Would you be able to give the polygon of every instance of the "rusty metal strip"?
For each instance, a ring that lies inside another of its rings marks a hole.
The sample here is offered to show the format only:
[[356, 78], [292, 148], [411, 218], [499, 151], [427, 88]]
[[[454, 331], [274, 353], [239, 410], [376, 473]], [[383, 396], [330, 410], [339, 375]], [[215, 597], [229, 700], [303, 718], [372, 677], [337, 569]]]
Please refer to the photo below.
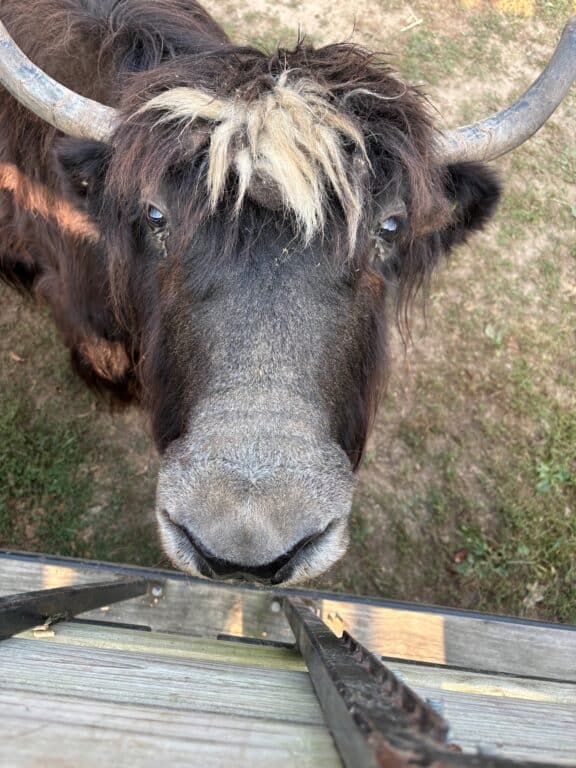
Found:
[[[311, 679], [345, 768], [505, 768], [521, 768], [527, 764], [496, 756], [464, 754], [447, 743], [449, 723], [405, 684], [375, 656], [346, 632], [339, 639], [303, 600], [286, 597], [283, 602], [284, 610], [295, 636], [297, 645], [307, 664]], [[552, 763], [530, 762], [530, 768], [552, 768]]]
[[0, 598], [0, 640], [35, 626], [71, 618], [82, 612], [145, 594], [150, 583], [148, 579], [126, 578], [125, 579], [49, 589], [11, 595]]

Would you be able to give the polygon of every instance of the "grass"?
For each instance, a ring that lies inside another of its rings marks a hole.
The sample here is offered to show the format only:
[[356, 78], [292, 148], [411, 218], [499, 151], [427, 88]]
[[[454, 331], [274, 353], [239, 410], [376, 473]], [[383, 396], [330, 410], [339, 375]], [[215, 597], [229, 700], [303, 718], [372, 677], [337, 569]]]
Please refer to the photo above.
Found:
[[[576, 622], [576, 368], [574, 337], [576, 196], [576, 157], [571, 130], [576, 115], [576, 99], [572, 96], [531, 143], [497, 164], [505, 181], [505, 195], [494, 225], [454, 255], [431, 290], [426, 322], [415, 316], [414, 347], [405, 352], [396, 340], [393, 378], [362, 467], [352, 515], [350, 552], [339, 566], [316, 583], [317, 587]], [[152, 519], [155, 467], [146, 471], [148, 439], [131, 412], [112, 416], [69, 374], [65, 355], [46, 316], [33, 311], [5, 289], [0, 290], [0, 546], [152, 565], [163, 562]], [[425, 83], [441, 113], [466, 122], [501, 105], [501, 91], [515, 72], [514, 88], [519, 92], [528, 49], [543, 59], [554, 44], [573, 3], [535, 1], [536, 20], [487, 8], [465, 11], [458, 5], [415, 0], [409, 7], [422, 22], [401, 34], [402, 21], [367, 44], [396, 51], [398, 68], [410, 80]], [[262, 13], [238, 0], [230, 25], [265, 47], [295, 39], [299, 21], [305, 31], [306, 3], [272, 6]], [[313, 30], [321, 42], [333, 41], [339, 34], [329, 25]], [[377, 7], [397, 14], [408, 5], [382, 0]], [[286, 27], [288, 8], [292, 8], [294, 24]]]
[[417, 29], [410, 36], [403, 53], [403, 74], [410, 82], [426, 82], [436, 85], [444, 78], [453, 75], [457, 68], [459, 49], [452, 39], [439, 35], [428, 29]]
[[[3, 401], [0, 410], [0, 546], [72, 556], [150, 564], [164, 560], [157, 541], [152, 515], [154, 486], [154, 476], [135, 476], [136, 468], [126, 449], [140, 450], [145, 456], [148, 450], [145, 436], [122, 435], [122, 423], [127, 418], [119, 413], [113, 420], [105, 405], [97, 401], [69, 371], [65, 353], [53, 331], [50, 319], [45, 312], [38, 312], [0, 285], [0, 353], [3, 363], [0, 369], [0, 389]], [[119, 422], [119, 428], [110, 435], [110, 423]]]
[[78, 426], [51, 420], [47, 413], [33, 411], [29, 403], [20, 398], [4, 399], [0, 419], [0, 443], [2, 447], [0, 466], [0, 545], [7, 546], [23, 536], [32, 546], [41, 544], [49, 552], [80, 556], [86, 553], [79, 540], [82, 525], [80, 512], [86, 507], [91, 495], [91, 481], [86, 469], [86, 458], [82, 449], [82, 434]]
[[[445, 604], [576, 622], [576, 410], [551, 405], [525, 377], [520, 385], [512, 380], [527, 373], [514, 370], [504, 388], [513, 387], [515, 396], [507, 402], [505, 424], [499, 414], [487, 422], [486, 433], [473, 450], [454, 437], [445, 448], [433, 450], [434, 432], [423, 427], [421, 419], [428, 414], [425, 402], [409, 423], [402, 422], [394, 438], [404, 441], [410, 457], [409, 470], [413, 471], [415, 463], [424, 464], [430, 478], [420, 493], [408, 493], [409, 483], [404, 479], [396, 493], [371, 497], [377, 506], [377, 515], [363, 512], [370, 505], [360, 502], [354, 516], [353, 555], [345, 566], [340, 587], [378, 594], [385, 582], [385, 595], [398, 598], [418, 597]], [[383, 557], [378, 558], [365, 547], [375, 535], [378, 516], [388, 520], [381, 555], [391, 552], [389, 566], [382, 572]], [[476, 463], [477, 492], [473, 495], [467, 482], [471, 453]], [[514, 422], [530, 422], [530, 432], [512, 428]]]
[[556, 25], [557, 26], [565, 21], [569, 16], [576, 11], [573, 0], [535, 0], [537, 15], [547, 23]]
[[[140, 489], [136, 484], [119, 448], [103, 447], [98, 436], [90, 431], [91, 425], [77, 419], [73, 415], [53, 417], [49, 411], [37, 409], [20, 393], [11, 392], [3, 401], [0, 419], [0, 547], [13, 547], [62, 555], [149, 564], [164, 560], [156, 539], [154, 524], [150, 517], [151, 501], [149, 488]], [[106, 488], [98, 476], [102, 461], [113, 464], [107, 467]]]
[[481, 608], [505, 609], [514, 613], [537, 612], [568, 622], [576, 623], [576, 456], [576, 413], [571, 409], [552, 408], [528, 388], [515, 407], [525, 416], [529, 412], [538, 429], [531, 440], [516, 440], [505, 464], [493, 467], [495, 527], [486, 532], [471, 519], [460, 527], [459, 534], [466, 556], [456, 567], [464, 586], [473, 590]]
[[447, 34], [441, 31], [446, 26], [442, 24], [417, 27], [410, 32], [402, 49], [402, 73], [410, 82], [421, 82], [436, 86], [454, 76], [479, 77], [490, 74], [497, 67], [501, 65], [506, 45], [514, 40], [518, 27], [514, 19], [490, 10], [482, 14], [471, 18], [469, 28], [457, 34]]

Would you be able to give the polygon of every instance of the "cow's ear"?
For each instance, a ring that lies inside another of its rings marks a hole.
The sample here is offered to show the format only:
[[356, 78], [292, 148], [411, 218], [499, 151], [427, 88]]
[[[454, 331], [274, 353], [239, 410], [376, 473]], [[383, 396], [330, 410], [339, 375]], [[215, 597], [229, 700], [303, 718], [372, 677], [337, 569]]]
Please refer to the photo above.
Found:
[[107, 145], [97, 142], [86, 140], [80, 140], [66, 137], [58, 141], [55, 150], [55, 155], [57, 171], [62, 178], [69, 192], [76, 198], [85, 199], [98, 194], [98, 190], [102, 189], [108, 164], [109, 152]]
[[442, 243], [446, 251], [460, 243], [465, 242], [469, 234], [481, 229], [493, 215], [500, 199], [501, 187], [497, 174], [489, 167], [483, 164], [470, 162], [453, 164], [446, 167], [445, 184], [447, 196], [454, 206], [454, 216], [450, 225], [441, 232]]

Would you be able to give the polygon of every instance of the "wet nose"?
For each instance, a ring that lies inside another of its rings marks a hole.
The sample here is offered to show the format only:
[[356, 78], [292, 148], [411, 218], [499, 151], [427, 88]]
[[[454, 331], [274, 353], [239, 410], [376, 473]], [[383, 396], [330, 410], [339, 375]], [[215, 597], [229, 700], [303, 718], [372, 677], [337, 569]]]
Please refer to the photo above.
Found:
[[317, 542], [324, 534], [326, 530], [321, 530], [305, 537], [283, 554], [268, 563], [256, 566], [236, 563], [217, 557], [207, 550], [190, 531], [186, 530], [187, 537], [195, 551], [199, 561], [200, 570], [204, 576], [217, 579], [240, 579], [277, 585], [286, 580], [292, 571], [293, 565], [297, 558], [302, 555], [304, 550]]

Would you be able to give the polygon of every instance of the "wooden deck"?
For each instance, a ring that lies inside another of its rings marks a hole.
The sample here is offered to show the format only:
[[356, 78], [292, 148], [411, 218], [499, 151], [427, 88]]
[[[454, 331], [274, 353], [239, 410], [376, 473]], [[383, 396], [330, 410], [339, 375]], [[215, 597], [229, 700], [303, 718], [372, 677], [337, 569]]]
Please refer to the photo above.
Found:
[[301, 658], [293, 651], [218, 641], [204, 641], [163, 634], [63, 623], [47, 633], [25, 633], [0, 644], [0, 765], [50, 765], [101, 766], [104, 758], [114, 765], [118, 752], [129, 758], [127, 765], [158, 765], [160, 755], [167, 765], [340, 766], [340, 762]]
[[[101, 766], [106, 759], [112, 765], [156, 766], [162, 761], [171, 766], [339, 766], [340, 762], [301, 657], [294, 650], [215, 639], [218, 634], [244, 635], [288, 642], [294, 641], [273, 592], [216, 585], [164, 572], [152, 575], [162, 581], [155, 595], [139, 598], [84, 615], [101, 620], [147, 625], [152, 631], [70, 622], [55, 625], [50, 632], [27, 632], [0, 643], [0, 765], [5, 766]], [[336, 629], [348, 629], [373, 651], [386, 656], [388, 665], [422, 696], [440, 702], [453, 729], [453, 739], [467, 751], [482, 750], [526, 760], [545, 760], [576, 767], [576, 631], [571, 628], [375, 601], [370, 602], [309, 593], [321, 605], [324, 618]], [[0, 555], [0, 595], [101, 580], [124, 569], [76, 562]]]

